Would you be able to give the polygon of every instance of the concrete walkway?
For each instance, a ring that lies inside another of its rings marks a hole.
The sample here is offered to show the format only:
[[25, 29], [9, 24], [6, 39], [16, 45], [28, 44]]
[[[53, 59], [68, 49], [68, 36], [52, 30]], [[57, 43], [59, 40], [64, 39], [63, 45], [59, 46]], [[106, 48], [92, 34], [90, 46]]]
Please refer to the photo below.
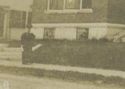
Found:
[[65, 72], [71, 71], [72, 72], [86, 73], [90, 74], [94, 74], [101, 75], [107, 77], [117, 77], [124, 78], [125, 80], [125, 71], [110, 70], [103, 69], [89, 68], [77, 67], [65, 66], [59, 65], [55, 65], [41, 64], [34, 64], [26, 65], [22, 65], [21, 62], [17, 61], [19, 62], [15, 61], [5, 61], [1, 60], [0, 62], [0, 66], [7, 66], [11, 67], [26, 68], [40, 69], [49, 70], [53, 70]]

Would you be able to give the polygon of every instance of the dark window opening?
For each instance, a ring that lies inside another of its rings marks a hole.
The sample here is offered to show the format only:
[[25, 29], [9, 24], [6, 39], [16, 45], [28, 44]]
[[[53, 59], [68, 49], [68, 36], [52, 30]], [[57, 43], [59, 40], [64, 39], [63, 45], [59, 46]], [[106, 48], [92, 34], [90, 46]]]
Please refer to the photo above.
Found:
[[44, 39], [54, 39], [55, 35], [55, 28], [44, 28]]
[[88, 34], [89, 30], [88, 28], [77, 28], [77, 39], [80, 40], [84, 40], [88, 39], [88, 36], [89, 32]]
[[13, 27], [18, 28], [25, 28], [26, 18], [26, 12], [22, 11], [11, 10], [10, 13], [10, 27], [13, 28]]
[[32, 13], [30, 12], [26, 13], [28, 12], [22, 11], [11, 10], [10, 13], [10, 22], [9, 20], [10, 24], [10, 28], [25, 28], [27, 24], [31, 24]]

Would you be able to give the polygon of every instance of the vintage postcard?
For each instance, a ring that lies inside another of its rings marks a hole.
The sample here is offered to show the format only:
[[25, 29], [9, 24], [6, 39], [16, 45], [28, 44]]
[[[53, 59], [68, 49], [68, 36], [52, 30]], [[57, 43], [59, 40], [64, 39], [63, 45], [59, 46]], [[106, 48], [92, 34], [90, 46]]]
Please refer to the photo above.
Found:
[[125, 0], [0, 0], [0, 89], [125, 89]]

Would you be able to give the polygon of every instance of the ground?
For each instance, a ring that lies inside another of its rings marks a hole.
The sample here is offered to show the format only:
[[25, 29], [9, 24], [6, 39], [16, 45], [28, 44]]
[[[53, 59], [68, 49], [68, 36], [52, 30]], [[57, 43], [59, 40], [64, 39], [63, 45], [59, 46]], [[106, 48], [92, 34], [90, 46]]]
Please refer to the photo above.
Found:
[[119, 86], [115, 85], [111, 84], [113, 85], [102, 84], [98, 82], [99, 83], [86, 82], [88, 81], [84, 82], [83, 81], [81, 82], [75, 82], [62, 80], [51, 78], [44, 78], [40, 77], [38, 78], [39, 77], [24, 76], [26, 77], [22, 76], [17, 76], [5, 74], [0, 74], [0, 80], [4, 81], [8, 81], [9, 87], [9, 89], [124, 89], [124, 87]]
[[[61, 65], [82, 67], [103, 69], [120, 70], [125, 71], [125, 59], [124, 61], [125, 55], [124, 56], [125, 50], [125, 44], [123, 43], [115, 43], [104, 41], [94, 41], [96, 40], [90, 41], [69, 41], [65, 40], [61, 41], [53, 40], [50, 40], [46, 41], [40, 41], [37, 43], [41, 43], [44, 45], [33, 53], [33, 61], [38, 63], [47, 64], [54, 64]], [[45, 89], [49, 89], [54, 87], [54, 89], [70, 89], [70, 85], [72, 89], [76, 89], [77, 86], [77, 89], [121, 89], [123, 88], [116, 85], [115, 85], [114, 81], [119, 83], [119, 79], [118, 81], [117, 77], [115, 81], [114, 78], [110, 78], [113, 83], [107, 83], [109, 82], [104, 83], [100, 83], [103, 81], [98, 81], [97, 79], [97, 83], [84, 82], [80, 83], [76, 81], [80, 81], [77, 79], [73, 82], [67, 82], [66, 79], [62, 81], [58, 80], [57, 80], [59, 78], [60, 80], [60, 77], [57, 72], [54, 76], [56, 76], [55, 78], [57, 77], [57, 79], [44, 78], [40, 79], [40, 83], [41, 84], [37, 83], [38, 89], [41, 87], [42, 82], [43, 84], [42, 88], [43, 87]], [[19, 80], [20, 82], [14, 82], [15, 80], [9, 82], [11, 82], [21, 84], [25, 84], [23, 86], [32, 84], [31, 85], [31, 87], [36, 87], [36, 80], [35, 82], [33, 78], [33, 81], [27, 79], [25, 80], [28, 80], [24, 82], [24, 81], [25, 79], [23, 80]], [[79, 79], [83, 78], [87, 78], [87, 81], [89, 77], [93, 79], [95, 82], [96, 78], [97, 77], [93, 78], [92, 76], [87, 77], [89, 76], [86, 77], [86, 75], [83, 77], [83, 73], [81, 76], [79, 75], [74, 75], [82, 77]], [[21, 45], [19, 43], [16, 45], [11, 43], [10, 47], [14, 45], [17, 46]], [[41, 81], [43, 80], [45, 83], [46, 79], [49, 80], [45, 84]], [[28, 89], [33, 89], [29, 86], [25, 87]], [[8, 68], [8, 70], [12, 71], [11, 68]], [[47, 75], [44, 70], [43, 74]], [[100, 79], [104, 80], [106, 79], [102, 78]], [[51, 75], [51, 73], [47, 73], [50, 75]], [[23, 82], [23, 83], [21, 83], [21, 81]], [[25, 71], [27, 72], [26, 69]], [[62, 72], [61, 74], [63, 75]], [[70, 76], [72, 75], [67, 75]], [[28, 71], [30, 71], [29, 69]], [[19, 86], [18, 84], [17, 86]], [[20, 87], [22, 87], [21, 85]], [[24, 75], [24, 72], [23, 73]], [[64, 79], [64, 76], [63, 77]], [[30, 83], [27, 83], [28, 82]]]

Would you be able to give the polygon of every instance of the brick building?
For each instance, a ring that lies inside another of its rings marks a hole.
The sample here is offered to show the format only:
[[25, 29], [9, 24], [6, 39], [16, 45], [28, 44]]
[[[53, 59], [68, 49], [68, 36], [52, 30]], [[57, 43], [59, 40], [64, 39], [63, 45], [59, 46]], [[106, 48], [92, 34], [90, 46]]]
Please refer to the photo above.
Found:
[[116, 34], [121, 33], [125, 30], [125, 9], [124, 11], [125, 0], [34, 0], [32, 8], [32, 14], [33, 12], [32, 19], [33, 28], [32, 30], [37, 37], [37, 38], [44, 39], [68, 39], [72, 40], [79, 39], [87, 39], [85, 38], [94, 39], [92, 38], [98, 39], [105, 38], [112, 39]]

